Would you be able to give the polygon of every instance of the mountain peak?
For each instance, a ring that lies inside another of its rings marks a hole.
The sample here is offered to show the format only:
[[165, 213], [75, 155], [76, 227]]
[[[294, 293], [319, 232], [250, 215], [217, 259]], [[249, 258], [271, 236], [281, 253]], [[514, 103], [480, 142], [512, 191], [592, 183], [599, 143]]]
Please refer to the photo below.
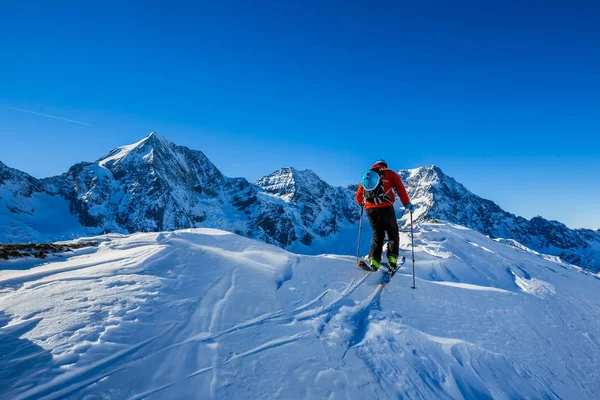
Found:
[[293, 167], [284, 167], [256, 181], [255, 184], [266, 192], [282, 196], [292, 200], [300, 190], [311, 191], [315, 189], [320, 189], [327, 185], [313, 170], [299, 170]]
[[131, 145], [127, 146], [122, 146], [124, 147], [139, 148], [143, 146], [160, 146], [171, 145], [175, 146], [174, 144], [159, 134], [155, 131], [153, 131], [141, 140]]
[[150, 154], [154, 148], [174, 145], [156, 132], [152, 131], [151, 133], [139, 141], [132, 144], [119, 147], [112, 150], [105, 156], [98, 160], [99, 165], [105, 166], [114, 164], [126, 158], [131, 153], [137, 150], [140, 150], [146, 154]]
[[419, 167], [418, 167], [413, 170], [430, 170], [437, 171], [441, 172], [441, 169], [437, 166], [434, 164], [430, 164], [432, 165], [426, 165]]
[[424, 176], [428, 175], [432, 177], [437, 176], [441, 176], [446, 177], [447, 175], [443, 172], [441, 168], [437, 166], [432, 164], [432, 165], [423, 166], [411, 169], [401, 170], [400, 173], [407, 173], [412, 176]]
[[398, 173], [402, 179], [408, 186], [408, 188], [414, 190], [420, 188], [423, 190], [427, 191], [432, 187], [450, 181], [452, 186], [456, 183], [452, 178], [448, 176], [437, 166], [432, 165], [411, 169], [398, 171]]
[[313, 171], [309, 169], [299, 170], [293, 167], [285, 167], [263, 177], [254, 183], [264, 191], [282, 197], [287, 200], [296, 201], [299, 197], [308, 196], [320, 196], [326, 189], [332, 187], [324, 181]]
[[290, 171], [289, 172], [293, 177], [296, 182], [300, 183], [310, 181], [310, 183], [314, 183], [316, 181], [322, 182], [322, 179], [313, 171], [309, 169], [299, 170], [293, 167], [287, 167], [283, 169]]
[[284, 167], [269, 174], [261, 178], [254, 183], [266, 192], [278, 195], [292, 197], [296, 191], [296, 181], [295, 177], [297, 170], [292, 167]]
[[176, 180], [183, 180], [189, 183], [197, 178], [203, 182], [210, 177], [221, 183], [224, 177], [220, 172], [201, 151], [192, 150], [184, 146], [179, 146], [171, 142], [153, 130], [151, 133], [136, 143], [116, 148], [97, 162], [100, 166], [108, 169], [120, 176], [125, 171], [135, 172], [136, 176], [143, 170], [149, 169], [150, 174], [159, 174], [164, 178], [169, 177]]
[[166, 139], [155, 131], [152, 131], [147, 137], [142, 140], [143, 142], [156, 143], [160, 143], [162, 144], [167, 143], [171, 143]]

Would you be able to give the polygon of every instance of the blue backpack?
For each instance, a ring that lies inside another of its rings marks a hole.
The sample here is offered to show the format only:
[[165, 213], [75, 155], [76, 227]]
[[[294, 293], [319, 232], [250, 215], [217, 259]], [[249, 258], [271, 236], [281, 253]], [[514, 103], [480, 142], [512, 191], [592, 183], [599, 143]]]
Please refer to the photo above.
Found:
[[365, 203], [382, 204], [380, 203], [387, 202], [392, 204], [392, 199], [384, 190], [384, 171], [379, 169], [371, 169], [366, 171], [362, 178], [361, 183], [364, 190], [364, 199]]

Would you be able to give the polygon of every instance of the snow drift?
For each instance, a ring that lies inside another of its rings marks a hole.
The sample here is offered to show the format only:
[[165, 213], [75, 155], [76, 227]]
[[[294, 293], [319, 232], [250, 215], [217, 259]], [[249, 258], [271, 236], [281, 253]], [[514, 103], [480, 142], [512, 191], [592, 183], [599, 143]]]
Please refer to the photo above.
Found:
[[[363, 398], [367, 399], [426, 398], [556, 398], [591, 399], [600, 397], [600, 306], [598, 302], [599, 276], [507, 242], [492, 240], [474, 231], [451, 224], [422, 224], [415, 235], [417, 290], [411, 290], [412, 278], [405, 266], [386, 287], [377, 287], [378, 273], [367, 274], [355, 266], [353, 257], [333, 255], [300, 256], [270, 245], [218, 230], [200, 229], [95, 237], [100, 246], [44, 261], [24, 260], [0, 262], [0, 397], [18, 399], [51, 398], [232, 398]], [[406, 252], [407, 236], [400, 240]]]

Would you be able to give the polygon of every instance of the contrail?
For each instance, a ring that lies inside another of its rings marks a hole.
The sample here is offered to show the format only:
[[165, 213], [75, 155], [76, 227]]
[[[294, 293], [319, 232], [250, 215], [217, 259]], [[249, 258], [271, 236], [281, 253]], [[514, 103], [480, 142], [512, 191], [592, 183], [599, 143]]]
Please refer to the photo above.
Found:
[[71, 122], [88, 126], [92, 126], [92, 124], [87, 123], [79, 121], [63, 118], [56, 116], [40, 113], [28, 110], [13, 107], [0, 104], [0, 107], [15, 110], [32, 114], [52, 118], [69, 122]]

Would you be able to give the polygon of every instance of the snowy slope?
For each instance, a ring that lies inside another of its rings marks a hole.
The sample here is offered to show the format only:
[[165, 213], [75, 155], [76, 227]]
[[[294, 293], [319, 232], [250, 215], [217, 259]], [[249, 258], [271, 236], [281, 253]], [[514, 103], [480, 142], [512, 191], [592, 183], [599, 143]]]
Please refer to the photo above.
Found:
[[21, 171], [11, 168], [0, 162], [0, 241], [12, 242], [35, 241], [47, 241], [49, 236], [58, 239], [67, 239], [84, 235], [90, 232], [79, 224], [76, 218], [70, 214], [68, 202], [60, 196], [55, 195], [47, 190], [40, 181]]
[[[128, 236], [112, 234], [94, 239], [102, 242], [97, 249], [83, 249], [70, 256], [45, 261], [22, 260], [0, 263], [0, 398], [130, 398], [171, 399], [175, 398], [372, 399], [423, 398], [429, 399], [536, 398], [594, 399], [600, 397], [600, 278], [551, 257], [540, 255], [509, 240], [495, 241], [471, 230], [451, 224], [421, 224], [416, 233], [417, 290], [410, 290], [412, 279], [405, 267], [384, 290], [376, 286], [378, 276], [358, 269], [350, 256], [303, 256], [223, 231], [204, 229], [182, 230], [170, 233], [140, 233]], [[409, 239], [402, 237], [404, 252]]]

